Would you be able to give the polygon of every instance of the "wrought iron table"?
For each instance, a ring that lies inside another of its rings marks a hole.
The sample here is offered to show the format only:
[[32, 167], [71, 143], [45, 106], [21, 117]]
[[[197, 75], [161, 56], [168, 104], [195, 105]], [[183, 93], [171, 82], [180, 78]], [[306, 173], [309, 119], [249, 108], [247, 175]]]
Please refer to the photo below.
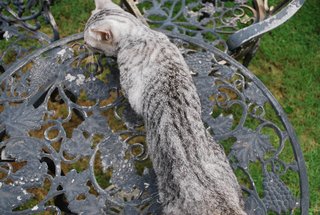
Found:
[[[33, 15], [23, 16], [24, 9], [14, 13], [9, 2], [0, 2], [0, 11], [6, 11], [13, 16], [9, 19], [5, 13], [0, 14], [2, 37], [13, 43], [7, 43], [2, 52], [0, 72], [0, 147], [1, 151], [0, 170], [0, 214], [33, 214], [46, 211], [54, 213], [115, 214], [157, 214], [161, 212], [152, 164], [148, 156], [148, 149], [142, 119], [137, 116], [121, 93], [116, 60], [87, 50], [83, 46], [83, 34], [77, 34], [61, 39], [49, 9], [49, 1], [27, 1], [31, 9], [36, 6], [41, 9]], [[277, 214], [308, 214], [309, 201], [308, 184], [305, 165], [296, 135], [282, 108], [265, 86], [247, 69], [227, 54], [227, 49], [220, 50], [213, 46], [214, 40], [207, 40], [199, 34], [188, 35], [189, 30], [182, 30], [186, 23], [178, 23], [177, 28], [167, 28], [169, 22], [164, 23], [158, 22], [161, 28], [180, 49], [194, 74], [194, 78], [201, 100], [203, 112], [203, 118], [208, 130], [225, 149], [243, 190], [246, 211], [250, 214], [267, 214], [271, 212]], [[27, 20], [36, 19], [43, 15], [51, 25], [54, 33], [52, 38], [38, 31], [39, 26], [29, 24]], [[194, 2], [185, 4], [189, 10], [181, 13], [192, 15], [189, 20], [204, 20], [195, 18], [197, 11], [204, 10], [207, 14], [213, 4], [201, 2], [202, 8]], [[137, 5], [147, 17], [155, 11], [157, 1], [152, 1], [153, 5]], [[195, 24], [194, 32], [207, 33]], [[25, 5], [23, 1], [15, 1], [16, 5]], [[159, 10], [160, 15], [167, 14], [166, 10]], [[136, 10], [126, 3], [127, 10]], [[174, 4], [168, 4], [173, 9]], [[152, 27], [152, 21], [147, 19]]]

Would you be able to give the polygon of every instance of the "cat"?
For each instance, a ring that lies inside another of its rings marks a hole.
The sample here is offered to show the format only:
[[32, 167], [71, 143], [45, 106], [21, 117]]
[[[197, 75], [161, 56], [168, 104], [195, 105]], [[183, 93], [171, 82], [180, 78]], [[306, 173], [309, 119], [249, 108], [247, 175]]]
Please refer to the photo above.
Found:
[[123, 91], [133, 109], [144, 119], [149, 152], [157, 178], [160, 200], [163, 207], [162, 213], [168, 215], [220, 215], [241, 215], [246, 214], [242, 208], [241, 189], [226, 157], [222, 148], [208, 135], [201, 119], [201, 109], [200, 100], [191, 76], [191, 72], [178, 48], [170, 42], [167, 36], [162, 33], [152, 30], [135, 17], [124, 10], [110, 0], [95, 0], [96, 7], [86, 25], [84, 33], [85, 43], [90, 47], [102, 51], [108, 56], [116, 56], [120, 72], [120, 82]]

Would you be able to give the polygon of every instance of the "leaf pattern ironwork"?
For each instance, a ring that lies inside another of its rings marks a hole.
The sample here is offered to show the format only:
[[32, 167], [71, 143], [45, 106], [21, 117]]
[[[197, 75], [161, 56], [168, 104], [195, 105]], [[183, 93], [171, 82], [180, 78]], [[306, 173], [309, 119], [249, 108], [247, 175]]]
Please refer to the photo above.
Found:
[[200, 41], [205, 42], [209, 45], [217, 47], [226, 52], [228, 49], [226, 42], [225, 43], [227, 36], [246, 26], [247, 26], [257, 21], [257, 12], [253, 5], [251, 7], [247, 0], [223, 1], [209, 1], [167, 0], [139, 0], [137, 5], [149, 24], [153, 27], [159, 30], [167, 30], [176, 33], [193, 37]]
[[[137, 116], [121, 93], [117, 65], [114, 59], [90, 52], [83, 48], [81, 40], [71, 38], [68, 43], [45, 51], [2, 79], [0, 102], [3, 109], [0, 115], [3, 136], [0, 145], [2, 149], [2, 159], [9, 160], [1, 163], [0, 171], [2, 175], [0, 192], [4, 193], [0, 206], [0, 211], [20, 210], [24, 213], [33, 213], [48, 210], [61, 213], [62, 209], [55, 205], [48, 205], [51, 200], [57, 201], [64, 197], [67, 201], [67, 211], [79, 212], [116, 214], [122, 212], [128, 214], [157, 214], [161, 212], [152, 164], [148, 156], [148, 151], [142, 119]], [[280, 159], [285, 144], [290, 147], [289, 133], [281, 123], [272, 121], [266, 112], [275, 112], [273, 108], [265, 109], [272, 103], [247, 70], [227, 58], [219, 51], [202, 48], [179, 36], [171, 38], [179, 47], [191, 69], [195, 74], [194, 79], [201, 99], [203, 110], [203, 119], [213, 137], [224, 146], [229, 155], [230, 161], [240, 180], [246, 197], [246, 210], [252, 214], [266, 214], [268, 210], [278, 213], [295, 210], [299, 205], [299, 198], [286, 184], [282, 179], [287, 173], [299, 175], [296, 161], [288, 162]], [[40, 199], [27, 189], [44, 189], [47, 194], [44, 199]], [[251, 168], [261, 168], [262, 175], [259, 179], [252, 175]], [[257, 187], [258, 179], [262, 182], [262, 187]], [[274, 193], [275, 186], [280, 190]], [[275, 201], [284, 203], [274, 204]]]

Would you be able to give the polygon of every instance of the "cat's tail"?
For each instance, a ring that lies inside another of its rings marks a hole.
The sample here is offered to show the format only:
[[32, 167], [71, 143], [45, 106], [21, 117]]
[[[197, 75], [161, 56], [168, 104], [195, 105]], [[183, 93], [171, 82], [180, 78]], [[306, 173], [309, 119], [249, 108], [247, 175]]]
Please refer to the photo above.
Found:
[[186, 104], [181, 104], [186, 108], [179, 110], [179, 104], [175, 106], [167, 105], [165, 101], [164, 104], [159, 104], [158, 108], [150, 114], [158, 114], [158, 117], [154, 117], [152, 122], [147, 122], [147, 140], [151, 157], [153, 162], [154, 168], [158, 178], [158, 184], [161, 200], [164, 206], [164, 214], [185, 215], [244, 215], [241, 190], [236, 178], [222, 147], [216, 143], [207, 135], [199, 112], [192, 108], [188, 109]]

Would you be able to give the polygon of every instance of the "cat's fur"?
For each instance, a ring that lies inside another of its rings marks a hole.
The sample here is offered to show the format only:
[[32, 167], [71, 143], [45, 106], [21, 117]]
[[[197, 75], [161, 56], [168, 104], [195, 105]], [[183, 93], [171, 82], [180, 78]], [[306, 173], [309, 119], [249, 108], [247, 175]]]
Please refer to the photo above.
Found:
[[221, 147], [213, 141], [211, 137], [207, 136], [205, 128], [201, 119], [201, 110], [200, 101], [193, 83], [190, 71], [177, 47], [171, 43], [165, 35], [150, 29], [132, 15], [126, 12], [109, 0], [96, 0], [96, 7], [86, 26], [84, 37], [87, 44], [92, 47], [103, 51], [107, 56], [117, 56], [120, 73], [121, 86], [133, 109], [144, 118], [149, 151], [157, 177], [160, 199], [163, 205], [163, 213], [175, 215], [212, 215], [227, 214], [234, 215], [245, 214], [242, 208], [241, 193], [237, 180]]

